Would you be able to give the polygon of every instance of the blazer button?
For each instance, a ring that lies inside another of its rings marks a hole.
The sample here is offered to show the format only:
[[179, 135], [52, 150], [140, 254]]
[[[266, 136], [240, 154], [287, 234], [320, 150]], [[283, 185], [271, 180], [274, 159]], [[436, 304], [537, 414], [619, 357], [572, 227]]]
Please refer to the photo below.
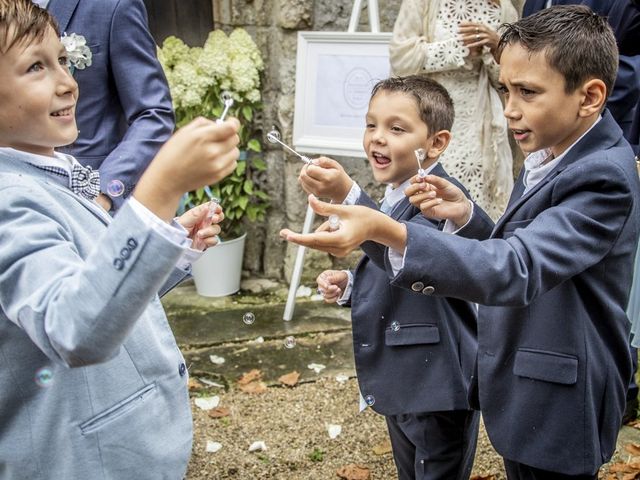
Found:
[[178, 371], [179, 375], [182, 377], [185, 375], [186, 371], [186, 366], [184, 363], [180, 363]]
[[131, 250], [129, 248], [125, 247], [123, 249], [122, 247], [120, 254], [121, 258], [126, 259], [130, 258], [131, 254]]
[[127, 240], [127, 244], [132, 250], [134, 249], [138, 246], [138, 242], [133, 238], [131, 237]]
[[116, 258], [115, 260], [114, 258], [113, 264], [117, 271], [118, 270], [122, 270], [124, 267], [124, 260], [123, 260], [120, 258]]
[[418, 281], [419, 282], [415, 282], [411, 285], [411, 289], [416, 292], [419, 292], [423, 290], [424, 286], [424, 284], [423, 283]]
[[426, 286], [422, 291], [422, 293], [426, 295], [430, 295], [434, 293], [435, 289], [433, 286]]

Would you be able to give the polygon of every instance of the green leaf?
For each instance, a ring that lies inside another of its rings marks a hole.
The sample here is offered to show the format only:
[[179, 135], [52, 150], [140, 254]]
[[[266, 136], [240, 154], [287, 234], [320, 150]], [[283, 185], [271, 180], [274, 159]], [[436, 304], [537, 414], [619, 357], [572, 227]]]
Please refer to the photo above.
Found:
[[249, 121], [251, 121], [253, 118], [253, 112], [251, 107], [249, 106], [246, 106], [242, 107], [242, 113], [245, 119]]
[[261, 158], [260, 157], [252, 159], [252, 166], [254, 170], [259, 171], [265, 171], [267, 167], [266, 162]]
[[249, 201], [249, 197], [242, 197], [238, 199], [238, 203], [242, 210], [245, 210], [247, 206]]
[[247, 142], [247, 147], [248, 149], [256, 152], [260, 152], [261, 150], [261, 146], [260, 142], [256, 139], [252, 139]]
[[244, 183], [243, 190], [246, 194], [251, 195], [254, 193], [253, 190], [254, 183], [250, 180], [248, 180]]
[[247, 166], [246, 161], [238, 161], [237, 166], [235, 170], [235, 174], [239, 176], [240, 176], [244, 175]]

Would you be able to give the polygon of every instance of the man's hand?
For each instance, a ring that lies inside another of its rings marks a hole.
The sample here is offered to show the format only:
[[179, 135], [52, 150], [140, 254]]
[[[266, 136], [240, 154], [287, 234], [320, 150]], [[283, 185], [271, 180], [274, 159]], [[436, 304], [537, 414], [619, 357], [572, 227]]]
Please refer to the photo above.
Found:
[[335, 203], [342, 203], [347, 196], [353, 185], [353, 181], [338, 162], [332, 159], [325, 157], [320, 157], [312, 161], [314, 162], [302, 168], [298, 179], [303, 189], [307, 192], [319, 197], [331, 199]]
[[334, 303], [338, 301], [343, 294], [348, 284], [348, 275], [346, 272], [339, 270], [325, 270], [316, 278], [319, 293], [322, 295], [326, 303]]
[[412, 205], [420, 209], [423, 215], [427, 218], [439, 220], [447, 219], [453, 222], [456, 226], [460, 227], [464, 225], [468, 222], [471, 215], [471, 206], [470, 202], [463, 192], [456, 186], [447, 180], [441, 177], [433, 175], [428, 175], [423, 178], [416, 176], [411, 179], [411, 185], [405, 189], [405, 193]]

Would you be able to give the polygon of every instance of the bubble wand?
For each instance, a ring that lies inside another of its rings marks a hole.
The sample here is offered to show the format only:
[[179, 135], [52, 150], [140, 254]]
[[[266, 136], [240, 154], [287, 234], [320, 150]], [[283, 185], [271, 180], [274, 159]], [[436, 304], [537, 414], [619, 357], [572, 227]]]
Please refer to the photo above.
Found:
[[288, 150], [292, 153], [298, 156], [305, 164], [309, 165], [313, 163], [311, 159], [299, 153], [280, 140], [280, 134], [277, 130], [273, 130], [267, 133], [266, 137], [269, 142], [273, 144], [279, 144]]

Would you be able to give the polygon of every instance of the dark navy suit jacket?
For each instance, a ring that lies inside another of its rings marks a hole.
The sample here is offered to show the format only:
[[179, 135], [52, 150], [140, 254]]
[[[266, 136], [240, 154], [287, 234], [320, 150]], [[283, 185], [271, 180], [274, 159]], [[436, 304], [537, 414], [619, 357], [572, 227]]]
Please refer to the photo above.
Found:
[[73, 72], [80, 90], [76, 114], [80, 137], [71, 146], [60, 150], [73, 154], [81, 163], [100, 170], [101, 176], [101, 189], [105, 194], [110, 181], [119, 180], [125, 185], [125, 195], [111, 198], [115, 208], [120, 207], [125, 196], [131, 192], [144, 170], [173, 131], [174, 119], [169, 89], [162, 69], [156, 57], [156, 45], [148, 30], [146, 10], [142, 0], [51, 0], [48, 9], [58, 21], [61, 33], [84, 35], [92, 52], [92, 66]]
[[[367, 241], [362, 247], [365, 253], [354, 271], [354, 283], [351, 298], [354, 356], [361, 395], [375, 399], [372, 408], [379, 413], [388, 415], [469, 409], [467, 393], [475, 362], [477, 345], [476, 334], [476, 307], [467, 301], [431, 296], [428, 290], [409, 291], [390, 284], [390, 279], [384, 268], [384, 246]], [[415, 223], [432, 230], [438, 230], [440, 223], [426, 220], [417, 208], [413, 207], [406, 197], [390, 213], [394, 219]], [[377, 205], [363, 192], [357, 203], [377, 209]], [[432, 173], [449, 179], [442, 166], [436, 165]], [[492, 221], [486, 216], [487, 225]]]
[[[631, 56], [640, 54], [640, 7], [637, 2], [627, 0], [553, 0], [553, 5], [559, 5], [582, 4], [588, 6], [597, 13], [608, 18], [610, 24], [614, 31], [621, 55], [627, 55]], [[546, 0], [526, 0], [523, 11], [523, 16], [525, 17], [545, 8]]]
[[480, 303], [478, 322], [478, 375], [479, 403], [491, 442], [503, 457], [535, 467], [571, 475], [592, 474], [612, 456], [625, 405], [625, 397], [631, 375], [631, 360], [628, 346], [630, 325], [626, 313], [640, 226], [640, 184], [632, 152], [611, 115], [606, 110], [601, 121], [568, 152], [565, 157], [541, 182], [523, 195], [522, 177], [518, 180], [509, 205], [487, 241], [476, 241], [442, 233], [413, 223], [407, 223], [408, 236], [404, 267], [392, 283], [409, 289], [417, 282], [431, 287], [436, 295], [455, 297]]

